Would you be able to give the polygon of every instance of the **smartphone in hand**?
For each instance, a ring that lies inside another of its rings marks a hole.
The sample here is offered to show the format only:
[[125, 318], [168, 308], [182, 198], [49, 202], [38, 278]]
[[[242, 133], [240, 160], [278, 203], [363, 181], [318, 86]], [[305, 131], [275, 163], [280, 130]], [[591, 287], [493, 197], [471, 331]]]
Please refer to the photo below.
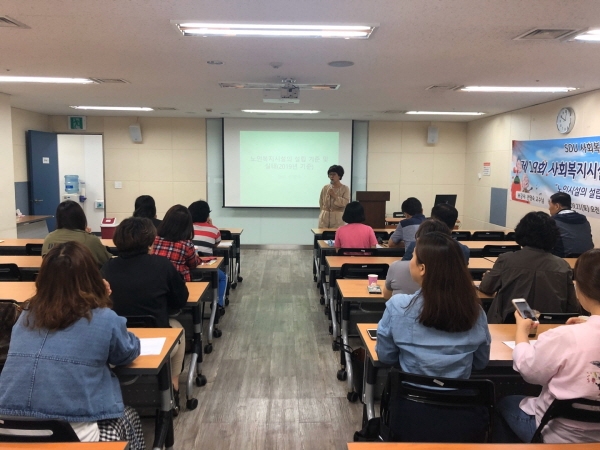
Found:
[[[513, 299], [512, 302], [516, 309], [519, 313], [522, 318], [526, 319], [530, 319], [535, 322], [539, 322], [537, 316], [536, 312], [532, 309], [524, 298], [518, 299]], [[537, 328], [532, 328], [529, 334], [529, 337], [535, 337], [537, 332]]]

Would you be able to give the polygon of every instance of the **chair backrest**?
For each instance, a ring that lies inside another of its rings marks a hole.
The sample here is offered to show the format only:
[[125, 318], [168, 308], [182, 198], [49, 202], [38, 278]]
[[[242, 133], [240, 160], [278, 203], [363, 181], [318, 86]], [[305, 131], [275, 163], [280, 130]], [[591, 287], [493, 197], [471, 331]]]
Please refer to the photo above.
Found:
[[517, 234], [513, 231], [506, 233], [505, 240], [510, 241], [515, 241], [516, 235]]
[[334, 231], [323, 231], [322, 236], [322, 240], [334, 240], [336, 232]]
[[220, 230], [221, 238], [223, 240], [233, 240], [232, 234], [230, 230]]
[[538, 427], [532, 439], [531, 443], [539, 442], [543, 442], [542, 437], [542, 431], [547, 424], [552, 420], [556, 418], [563, 418], [581, 422], [592, 423], [600, 423], [600, 402], [587, 399], [579, 398], [577, 399], [571, 399], [563, 400], [555, 399], [542, 418]]
[[377, 256], [377, 248], [340, 248], [337, 252], [337, 256]]
[[158, 327], [158, 325], [156, 317], [149, 315], [138, 315], [134, 316], [125, 316], [127, 322], [126, 324], [128, 328], [154, 328]]
[[25, 249], [26, 255], [39, 256], [43, 255], [42, 254], [42, 248], [43, 244], [29, 243], [25, 244]]
[[393, 368], [389, 373], [381, 401], [381, 436], [386, 441], [423, 442], [485, 442], [490, 435], [492, 413], [495, 402], [494, 384], [489, 380], [468, 380], [426, 376], [405, 373]]
[[22, 281], [22, 275], [17, 265], [13, 263], [4, 263], [0, 265], [0, 281]]
[[505, 233], [502, 231], [474, 231], [472, 235], [471, 239], [477, 241], [501, 241], [505, 240]]
[[578, 258], [580, 255], [581, 257], [581, 253], [570, 253], [566, 255], [565, 258]]
[[467, 240], [471, 240], [472, 236], [470, 231], [452, 231], [452, 237], [459, 241]]
[[520, 250], [522, 248], [518, 245], [485, 245], [482, 250], [482, 257], [494, 257], [507, 252], [512, 252]]
[[375, 231], [375, 235], [377, 239], [381, 238], [383, 240], [388, 240], [390, 236], [390, 234], [389, 232], [381, 231]]
[[565, 324], [568, 319], [572, 317], [577, 317], [581, 314], [577, 313], [540, 313], [539, 319], [539, 323], [544, 324]]
[[402, 212], [393, 212], [393, 218], [404, 218], [405, 216], [406, 215]]
[[12, 300], [2, 300], [0, 302], [0, 365], [3, 365], [6, 360], [10, 342], [11, 335], [13, 327], [20, 315], [21, 309], [16, 301]]
[[364, 264], [346, 263], [341, 266], [340, 278], [357, 279], [368, 279], [368, 274], [377, 274], [379, 280], [385, 280], [389, 268], [389, 264]]
[[[0, 419], [0, 442], [79, 442], [79, 439], [71, 426], [67, 421], [59, 420], [52, 420], [16, 417], [10, 417], [2, 416]], [[11, 434], [4, 434], [10, 431]]]

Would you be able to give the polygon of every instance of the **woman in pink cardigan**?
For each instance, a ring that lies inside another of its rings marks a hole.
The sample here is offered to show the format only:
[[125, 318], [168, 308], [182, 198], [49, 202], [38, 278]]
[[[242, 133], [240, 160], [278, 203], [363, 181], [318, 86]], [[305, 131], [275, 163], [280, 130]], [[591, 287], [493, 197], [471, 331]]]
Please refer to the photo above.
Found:
[[[528, 383], [542, 385], [542, 393], [537, 397], [511, 396], [503, 398], [496, 407], [502, 418], [495, 427], [499, 441], [514, 441], [517, 436], [522, 442], [530, 442], [545, 412], [555, 399], [565, 399], [584, 398], [597, 401], [600, 399], [600, 249], [593, 249], [581, 255], [577, 261], [574, 271], [577, 297], [582, 307], [592, 315], [588, 318], [579, 317], [569, 319], [566, 326], [561, 326], [540, 334], [536, 343], [530, 343], [527, 336], [531, 327], [537, 327], [537, 323], [523, 318], [515, 311], [516, 325], [515, 348], [513, 352], [513, 366]], [[600, 424], [578, 422], [556, 419], [549, 422], [542, 434], [544, 442], [550, 443], [600, 442]]]

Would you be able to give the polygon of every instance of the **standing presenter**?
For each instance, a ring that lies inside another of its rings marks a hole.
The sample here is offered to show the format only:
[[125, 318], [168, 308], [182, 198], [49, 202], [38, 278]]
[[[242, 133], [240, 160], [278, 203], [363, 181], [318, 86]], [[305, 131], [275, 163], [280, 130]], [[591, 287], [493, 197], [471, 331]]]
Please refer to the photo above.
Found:
[[344, 224], [342, 217], [345, 207], [350, 201], [350, 190], [348, 186], [342, 184], [341, 180], [344, 174], [344, 170], [342, 166], [338, 165], [333, 165], [328, 170], [328, 176], [331, 182], [322, 188], [319, 200], [320, 209], [319, 224], [319, 228], [337, 228]]

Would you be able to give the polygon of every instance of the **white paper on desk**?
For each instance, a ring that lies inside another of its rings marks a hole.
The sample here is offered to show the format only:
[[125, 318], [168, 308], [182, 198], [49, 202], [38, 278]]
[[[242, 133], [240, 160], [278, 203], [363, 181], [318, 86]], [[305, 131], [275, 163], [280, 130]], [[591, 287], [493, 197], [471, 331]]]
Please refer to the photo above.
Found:
[[160, 355], [163, 347], [167, 337], [160, 337], [158, 338], [141, 338], [140, 341], [141, 347], [140, 356], [149, 355]]
[[[503, 341], [503, 343], [509, 347], [514, 350], [516, 345], [515, 341]], [[530, 345], [531, 344], [533, 344], [537, 341], [535, 340], [529, 340]]]
[[377, 243], [376, 248], [384, 248], [382, 245], [378, 244]]

